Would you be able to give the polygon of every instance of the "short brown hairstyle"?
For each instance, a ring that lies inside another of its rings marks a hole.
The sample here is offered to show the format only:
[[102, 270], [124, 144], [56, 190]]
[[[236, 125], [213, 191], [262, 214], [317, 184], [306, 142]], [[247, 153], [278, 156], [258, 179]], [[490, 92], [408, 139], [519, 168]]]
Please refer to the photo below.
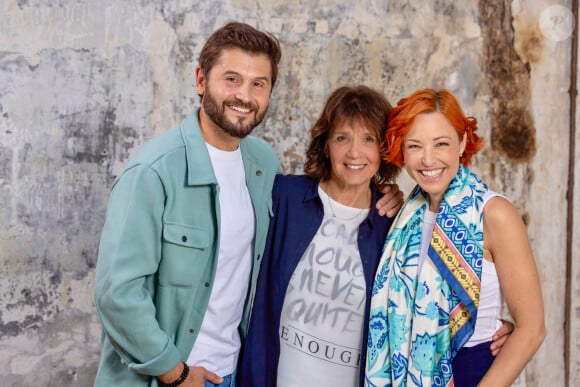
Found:
[[[337, 127], [346, 122], [359, 120], [367, 126], [374, 134], [379, 142], [384, 138], [391, 106], [385, 97], [380, 93], [366, 86], [346, 86], [336, 89], [329, 97], [320, 116], [310, 131], [310, 143], [308, 147], [304, 169], [305, 174], [312, 178], [319, 178], [326, 179], [330, 177], [331, 165], [326, 152], [328, 138]], [[400, 171], [398, 167], [383, 160], [378, 170], [375, 183], [381, 184], [392, 181]]]
[[260, 31], [247, 24], [238, 22], [230, 22], [216, 31], [208, 38], [201, 51], [199, 59], [199, 65], [203, 73], [207, 76], [224, 49], [233, 48], [238, 48], [244, 51], [254, 54], [265, 54], [270, 59], [272, 80], [272, 88], [276, 81], [278, 73], [278, 67], [281, 57], [281, 49], [278, 39], [272, 34]]
[[400, 167], [404, 165], [403, 148], [404, 139], [410, 130], [416, 116], [423, 113], [440, 112], [447, 118], [456, 131], [460, 140], [466, 135], [466, 145], [464, 153], [460, 157], [460, 163], [466, 166], [470, 164], [472, 156], [483, 147], [484, 140], [475, 133], [477, 129], [477, 118], [465, 116], [457, 100], [452, 93], [447, 90], [420, 89], [409, 96], [400, 100], [392, 110], [390, 115], [387, 133], [383, 147], [383, 158]]

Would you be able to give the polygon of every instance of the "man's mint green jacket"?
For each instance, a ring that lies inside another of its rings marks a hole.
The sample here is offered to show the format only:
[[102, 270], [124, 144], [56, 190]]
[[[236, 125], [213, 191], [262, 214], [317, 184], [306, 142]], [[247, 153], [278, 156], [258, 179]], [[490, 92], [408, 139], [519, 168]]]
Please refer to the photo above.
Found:
[[[220, 227], [219, 186], [215, 177], [204, 140], [200, 132], [197, 114], [193, 114], [179, 125], [147, 142], [136, 156], [129, 163], [113, 185], [99, 248], [94, 293], [97, 311], [103, 328], [101, 358], [95, 386], [157, 386], [156, 376], [169, 371], [181, 360], [187, 359], [197, 337], [207, 306], [216, 271]], [[281, 172], [279, 161], [274, 151], [265, 141], [249, 136], [241, 140], [240, 147], [244, 163], [247, 184], [255, 212], [256, 226], [251, 283], [240, 331], [244, 336], [271, 213], [271, 191], [275, 175]]]

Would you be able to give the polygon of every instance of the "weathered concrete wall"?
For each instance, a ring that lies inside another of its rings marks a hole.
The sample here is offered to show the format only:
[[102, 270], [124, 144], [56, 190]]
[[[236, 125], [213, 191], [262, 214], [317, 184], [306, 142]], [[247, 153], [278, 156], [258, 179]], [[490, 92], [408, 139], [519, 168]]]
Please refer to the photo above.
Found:
[[[580, 384], [580, 220], [578, 214], [580, 214], [580, 169], [577, 165], [571, 173], [575, 182], [570, 188], [569, 196], [572, 200], [571, 206], [575, 216], [571, 219], [572, 224], [569, 230], [571, 238], [571, 259], [570, 276], [571, 280], [570, 289], [570, 317], [566, 322], [569, 327], [570, 337], [568, 342], [569, 348], [570, 368], [568, 381], [570, 386]], [[577, 102], [575, 114], [575, 133], [572, 134], [571, 141], [575, 141], [574, 154], [574, 161], [580, 160], [580, 106]], [[580, 60], [576, 65], [576, 90], [580, 90]], [[577, 53], [580, 53], [580, 39], [577, 39], [576, 44]]]
[[[99, 235], [105, 212], [109, 186], [128, 158], [146, 139], [178, 123], [198, 102], [193, 85], [197, 56], [207, 35], [230, 19], [244, 21], [278, 35], [284, 50], [279, 77], [265, 124], [254, 131], [273, 143], [287, 172], [301, 171], [308, 139], [306, 133], [330, 91], [342, 84], [365, 83], [383, 91], [392, 102], [420, 87], [446, 87], [457, 93], [467, 113], [478, 117], [482, 134], [489, 140], [473, 166], [495, 187], [509, 195], [523, 213], [541, 273], [549, 334], [543, 346], [516, 384], [520, 386], [565, 386], [565, 342], [566, 210], [570, 126], [568, 90], [570, 86], [571, 40], [562, 23], [562, 9], [555, 13], [550, 0], [433, 1], [221, 0], [188, 2], [164, 0], [121, 1], [109, 0], [0, 0], [0, 378], [5, 386], [90, 386], [98, 363], [100, 329], [91, 297]], [[580, 328], [579, 207], [574, 208], [573, 252], [570, 345], [570, 385], [580, 385]], [[571, 2], [562, 2], [569, 11]]]

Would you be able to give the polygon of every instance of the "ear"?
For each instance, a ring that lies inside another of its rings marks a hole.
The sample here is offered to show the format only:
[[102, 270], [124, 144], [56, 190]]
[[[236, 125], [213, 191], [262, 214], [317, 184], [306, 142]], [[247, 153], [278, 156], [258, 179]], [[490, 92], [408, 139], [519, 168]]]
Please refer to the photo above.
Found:
[[465, 132], [462, 137], [462, 139], [460, 145], [460, 156], [463, 155], [464, 151], [465, 151], [467, 138], [467, 133]]
[[204, 73], [200, 67], [196, 67], [195, 71], [196, 79], [196, 90], [198, 95], [204, 95], [205, 91], [206, 83], [206, 78]]

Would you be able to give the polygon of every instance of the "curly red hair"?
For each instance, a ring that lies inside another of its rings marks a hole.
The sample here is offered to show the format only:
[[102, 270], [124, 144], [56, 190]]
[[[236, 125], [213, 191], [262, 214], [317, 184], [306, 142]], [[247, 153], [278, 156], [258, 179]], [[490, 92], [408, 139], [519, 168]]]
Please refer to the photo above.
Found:
[[400, 167], [404, 165], [403, 148], [403, 142], [411, 127], [416, 116], [423, 113], [440, 112], [445, 116], [456, 130], [460, 139], [466, 134], [466, 145], [464, 153], [460, 156], [460, 163], [466, 166], [470, 164], [472, 156], [483, 147], [484, 140], [475, 133], [477, 129], [477, 118], [465, 116], [457, 100], [452, 93], [447, 90], [420, 89], [409, 96], [400, 100], [390, 113], [387, 131], [382, 147], [383, 159]]

